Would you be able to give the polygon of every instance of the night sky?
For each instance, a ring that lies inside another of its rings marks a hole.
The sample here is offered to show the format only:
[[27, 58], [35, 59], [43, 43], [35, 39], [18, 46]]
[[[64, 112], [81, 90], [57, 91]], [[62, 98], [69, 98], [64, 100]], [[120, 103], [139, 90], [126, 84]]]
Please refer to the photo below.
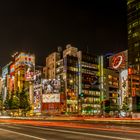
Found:
[[127, 49], [127, 42], [126, 9], [125, 0], [60, 0], [30, 1], [23, 1], [19, 0], [15, 1], [11, 0], [4, 0], [0, 2], [0, 67], [4, 66], [11, 60], [11, 56], [14, 52], [19, 51], [28, 51], [36, 55], [37, 64], [41, 65], [45, 64], [45, 57], [50, 53], [56, 50], [57, 46], [61, 46], [64, 48], [67, 44], [71, 44], [76, 47], [80, 49], [86, 50], [87, 47], [90, 52], [95, 54], [111, 52], [116, 52]]

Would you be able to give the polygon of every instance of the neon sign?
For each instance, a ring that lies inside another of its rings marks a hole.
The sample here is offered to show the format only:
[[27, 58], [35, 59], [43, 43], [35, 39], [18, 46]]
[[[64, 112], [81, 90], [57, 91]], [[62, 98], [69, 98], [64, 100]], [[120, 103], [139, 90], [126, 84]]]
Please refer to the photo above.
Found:
[[112, 66], [115, 70], [116, 69], [122, 64], [123, 60], [123, 56], [121, 55], [116, 56], [113, 60]]
[[127, 64], [127, 53], [128, 52], [124, 51], [122, 52], [110, 57], [109, 61], [111, 68], [116, 69], [116, 70], [119, 69], [125, 69]]

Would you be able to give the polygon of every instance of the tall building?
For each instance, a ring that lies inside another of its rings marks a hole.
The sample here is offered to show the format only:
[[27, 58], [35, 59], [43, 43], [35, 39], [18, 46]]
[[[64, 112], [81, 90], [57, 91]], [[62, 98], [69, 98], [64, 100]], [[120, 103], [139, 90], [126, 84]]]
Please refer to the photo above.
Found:
[[78, 114], [78, 82], [79, 84], [78, 80], [79, 76], [78, 75], [78, 59], [77, 55], [78, 49], [74, 47], [69, 44], [65, 47], [67, 48], [63, 51], [63, 76], [65, 92], [65, 102], [66, 112], [72, 114]]
[[108, 75], [109, 86], [111, 85], [110, 89], [113, 89], [114, 91], [114, 93], [110, 96], [114, 95], [115, 96], [119, 96], [118, 101], [118, 103], [120, 107], [120, 109], [123, 109], [124, 107], [125, 100], [129, 98], [128, 81], [128, 51], [127, 50], [120, 52], [109, 57], [109, 68], [113, 70], [110, 70], [110, 74]]
[[[128, 26], [128, 53], [129, 71], [130, 90], [132, 97], [132, 102], [133, 100], [132, 107], [133, 112], [140, 112], [140, 1], [138, 0], [127, 0], [127, 16], [128, 22], [127, 20]], [[136, 82], [138, 83], [136, 84], [132, 84]]]
[[44, 78], [51, 79], [55, 79], [56, 77], [55, 78], [56, 74], [56, 62], [59, 58], [59, 53], [55, 52], [53, 53], [52, 53], [48, 56], [46, 58], [46, 66], [45, 75], [46, 77]]
[[44, 78], [40, 81], [42, 81], [41, 85], [42, 83], [42, 106], [41, 110], [43, 114], [60, 114], [60, 94], [59, 90], [60, 84], [59, 85], [60, 81], [59, 79], [56, 75], [56, 73], [57, 63], [56, 63], [60, 58], [60, 56], [58, 52], [54, 52], [50, 54], [46, 57], [46, 65], [43, 69], [43, 74], [45, 78]]
[[138, 0], [127, 0], [127, 4], [128, 12], [127, 14], [128, 18], [128, 55], [129, 65], [133, 67], [135, 71], [135, 73], [140, 73], [140, 1]]
[[35, 65], [35, 56], [32, 54], [22, 52], [20, 53], [19, 53], [15, 56], [14, 57], [13, 66], [9, 67], [11, 68], [10, 70], [11, 78], [13, 77], [15, 81], [15, 86], [14, 90], [18, 90], [20, 91], [24, 88], [28, 88], [28, 86], [34, 75]]
[[100, 70], [99, 65], [98, 56], [92, 55], [91, 54], [80, 51], [79, 52], [79, 108], [80, 114], [85, 115], [96, 115], [100, 113], [101, 109], [101, 105], [100, 105], [102, 98], [101, 99], [100, 84]]
[[90, 115], [96, 115], [101, 112], [99, 111], [101, 110], [100, 105], [101, 98], [99, 97], [101, 96], [100, 91], [99, 79], [98, 72], [99, 74], [98, 61], [98, 57], [93, 55], [88, 54], [81, 51], [78, 51], [78, 48], [74, 47], [69, 44], [68, 44], [63, 52], [63, 58], [58, 61], [57, 60], [56, 76], [60, 79], [61, 83], [61, 99], [62, 111], [66, 112], [69, 114]]
[[117, 111], [119, 108], [120, 103], [119, 100], [119, 95], [120, 97], [119, 92], [119, 73], [117, 71], [107, 68], [109, 69], [104, 69], [104, 91], [105, 89], [104, 93], [105, 91], [104, 97], [105, 95], [104, 99], [107, 100], [109, 100], [110, 105], [109, 107], [110, 111]]

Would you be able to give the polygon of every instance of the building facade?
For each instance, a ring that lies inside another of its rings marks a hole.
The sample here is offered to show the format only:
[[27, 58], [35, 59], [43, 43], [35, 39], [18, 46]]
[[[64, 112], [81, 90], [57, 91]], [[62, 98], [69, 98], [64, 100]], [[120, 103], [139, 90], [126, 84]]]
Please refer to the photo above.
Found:
[[[130, 86], [129, 90], [132, 97], [132, 101], [133, 103], [132, 108], [133, 112], [140, 112], [140, 77], [139, 79], [140, 75], [140, 1], [138, 0], [127, 0], [127, 12], [128, 34], [128, 55], [129, 69], [131, 72], [129, 74], [129, 79], [130, 83], [129, 88]], [[136, 83], [134, 82], [138, 83], [135, 85], [131, 83]]]
[[51, 79], [55, 79], [56, 77], [56, 63], [59, 58], [59, 53], [55, 52], [53, 53], [52, 53], [48, 56], [46, 58], [46, 66], [45, 75], [46, 77], [44, 78]]
[[61, 102], [63, 105], [63, 109], [69, 114], [89, 115], [95, 115], [99, 114], [101, 109], [100, 105], [101, 99], [99, 79], [99, 74], [98, 57], [85, 53], [82, 52], [77, 50], [79, 49], [74, 47], [69, 44], [63, 52], [63, 58], [58, 61], [57, 63], [56, 74], [57, 72], [57, 77], [61, 79], [61, 90], [64, 96], [61, 97], [63, 103]]

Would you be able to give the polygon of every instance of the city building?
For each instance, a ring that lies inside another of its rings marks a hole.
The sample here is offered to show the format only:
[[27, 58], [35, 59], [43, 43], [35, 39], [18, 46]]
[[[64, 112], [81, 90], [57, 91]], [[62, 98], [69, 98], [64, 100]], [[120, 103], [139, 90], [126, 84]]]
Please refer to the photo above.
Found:
[[108, 100], [109, 102], [109, 110], [112, 111], [117, 111], [121, 108], [119, 108], [120, 103], [119, 98], [120, 94], [119, 93], [119, 72], [116, 71], [108, 68], [109, 69], [105, 69], [104, 67], [104, 86], [103, 84], [104, 90], [104, 100]]
[[127, 0], [127, 7], [128, 11], [127, 9], [128, 26], [128, 56], [129, 64], [133, 69], [134, 67], [135, 73], [140, 73], [140, 2], [137, 0]]
[[56, 114], [60, 114], [60, 79], [58, 79], [57, 75], [56, 77], [56, 73], [57, 63], [56, 63], [60, 58], [60, 56], [58, 52], [54, 52], [50, 54], [46, 57], [46, 65], [43, 69], [43, 72], [45, 77], [43, 78], [42, 79], [42, 106], [41, 110], [43, 114], [51, 114], [55, 115]]
[[46, 69], [44, 69], [45, 71], [45, 75], [46, 77], [44, 78], [51, 79], [55, 79], [56, 77], [56, 62], [59, 58], [59, 53], [58, 52], [54, 52], [50, 54], [48, 54], [50, 55], [46, 57]]
[[[128, 35], [128, 54], [129, 72], [129, 91], [132, 97], [132, 111], [135, 112], [140, 112], [140, 1], [136, 0], [127, 0], [127, 17]], [[133, 84], [136, 83], [138, 84]]]
[[80, 51], [79, 52], [79, 110], [81, 115], [96, 115], [100, 114], [101, 110], [101, 100], [100, 83], [100, 75], [99, 60], [98, 56], [92, 55], [91, 54]]
[[30, 99], [32, 105], [33, 99], [33, 84], [32, 82], [34, 74], [35, 62], [35, 56], [32, 54], [22, 52], [20, 53], [17, 52], [12, 56], [13, 58], [11, 62], [6, 65], [6, 66], [2, 68], [2, 80], [3, 86], [2, 84], [3, 100], [5, 100], [6, 99], [7, 93], [12, 94], [16, 93], [17, 92], [21, 92], [23, 89], [29, 91]]
[[[113, 55], [109, 57], [109, 68], [114, 71], [113, 74], [114, 72], [115, 74], [115, 70], [117, 74], [115, 79], [114, 80], [116, 79], [116, 82], [114, 82], [116, 88], [116, 92], [118, 92], [118, 98], [119, 96], [118, 101], [119, 109], [122, 109], [126, 111], [132, 111], [132, 96], [130, 96], [129, 86], [128, 83], [129, 79], [128, 72], [128, 51], [126, 50], [121, 52], [120, 52]], [[117, 76], [118, 74], [118, 78]], [[118, 84], [117, 82], [118, 80]], [[126, 109], [125, 107], [126, 105]]]
[[[66, 48], [63, 52], [62, 59], [60, 59], [57, 63], [57, 75], [60, 79], [62, 87], [61, 86], [61, 110], [64, 111], [69, 114], [78, 114], [78, 100], [79, 88], [78, 83], [79, 85], [78, 64], [78, 59], [77, 55], [78, 49], [74, 47], [69, 44], [65, 46], [67, 47]], [[64, 109], [62, 109], [63, 106]]]
[[100, 90], [99, 79], [98, 72], [99, 74], [98, 61], [98, 57], [93, 55], [88, 54], [81, 51], [78, 51], [78, 48], [76, 48], [68, 44], [63, 52], [63, 58], [57, 61], [56, 76], [60, 79], [61, 83], [61, 96], [62, 94], [60, 101], [61, 99], [62, 110], [69, 114], [90, 115], [95, 115], [99, 114], [101, 110], [100, 103], [101, 100], [100, 95], [101, 97]]
[[9, 87], [8, 89], [9, 85], [9, 74], [10, 66], [12, 62], [10, 62], [2, 68], [2, 91], [3, 103], [6, 99], [7, 94], [9, 94]]
[[56, 79], [60, 79], [60, 85], [61, 83], [60, 92], [60, 113], [63, 114], [66, 112], [66, 97], [65, 90], [66, 92], [65, 85], [65, 80], [63, 80], [67, 78], [65, 78], [65, 74], [64, 71], [65, 73], [64, 68], [64, 62], [62, 58], [56, 62]]

